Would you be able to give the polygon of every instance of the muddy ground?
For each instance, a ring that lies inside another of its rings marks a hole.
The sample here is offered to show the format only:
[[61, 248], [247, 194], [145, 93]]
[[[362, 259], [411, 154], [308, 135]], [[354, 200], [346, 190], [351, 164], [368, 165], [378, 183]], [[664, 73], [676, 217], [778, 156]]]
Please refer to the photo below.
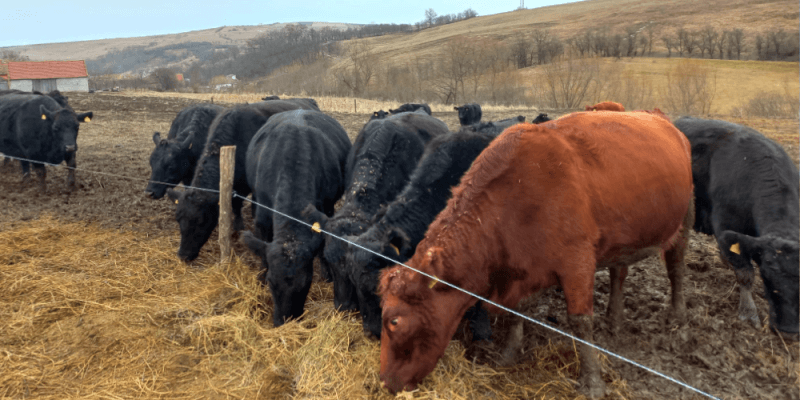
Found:
[[[664, 264], [657, 258], [649, 259], [632, 266], [625, 287], [626, 323], [616, 336], [611, 336], [603, 319], [609, 288], [607, 271], [597, 272], [595, 307], [596, 312], [595, 337], [597, 344], [703, 390], [725, 398], [800, 399], [798, 369], [799, 345], [795, 343], [786, 343], [765, 328], [757, 330], [737, 319], [738, 292], [732, 271], [721, 263], [712, 237], [692, 233], [685, 289], [688, 312], [687, 322], [680, 326], [665, 322], [670, 292]], [[150, 172], [148, 158], [153, 146], [151, 138], [154, 131], [167, 132], [174, 116], [194, 100], [135, 97], [112, 93], [90, 94], [70, 93], [70, 102], [78, 112], [93, 111], [95, 118], [81, 127], [78, 143], [78, 189], [72, 194], [65, 192], [66, 169], [48, 167], [48, 192], [42, 195], [34, 183], [22, 187], [18, 163], [0, 166], [0, 230], [13, 229], [14, 223], [50, 214], [60, 219], [98, 222], [102, 226], [137, 231], [148, 237], [163, 237], [177, 244], [178, 228], [174, 220], [172, 204], [168, 200], [152, 201], [142, 195]], [[694, 398], [698, 397], [675, 384], [618, 360], [612, 360], [611, 369], [625, 380], [636, 398]], [[721, 117], [734, 122], [746, 124], [781, 142], [793, 157], [797, 158], [798, 120], [747, 120]], [[567, 330], [565, 303], [561, 291], [550, 289], [535, 306], [522, 307], [525, 314]], [[525, 324], [525, 350], [562, 338], [531, 324]], [[369, 118], [369, 114], [329, 113], [343, 125], [352, 139]], [[495, 342], [502, 343], [513, 318], [507, 316], [494, 317]], [[755, 283], [756, 302], [766, 327], [767, 306], [760, 280]], [[456, 113], [433, 113], [454, 128], [458, 126]], [[525, 351], [515, 368], [525, 368], [532, 360], [530, 351]], [[484, 120], [515, 117], [486, 112]], [[531, 120], [538, 112], [530, 110], [521, 113]], [[237, 241], [235, 252], [246, 253]], [[207, 243], [203, 251], [212, 251]], [[478, 361], [493, 362], [482, 357]], [[561, 113], [551, 112], [551, 118]]]

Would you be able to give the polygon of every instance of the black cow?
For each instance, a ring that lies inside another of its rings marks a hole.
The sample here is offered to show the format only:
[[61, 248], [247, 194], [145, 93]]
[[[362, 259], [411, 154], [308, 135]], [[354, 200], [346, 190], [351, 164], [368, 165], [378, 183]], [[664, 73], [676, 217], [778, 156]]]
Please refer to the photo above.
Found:
[[724, 121], [682, 117], [673, 124], [691, 140], [692, 168], [695, 193], [696, 220], [694, 230], [715, 236], [723, 259], [733, 267], [740, 287], [739, 319], [750, 321], [756, 328], [761, 325], [751, 292], [754, 275], [751, 259], [758, 265], [765, 288], [765, 296], [769, 304], [770, 326], [781, 335], [798, 340], [799, 255], [800, 180], [797, 167], [781, 146], [751, 128]]
[[432, 115], [431, 109], [428, 104], [422, 103], [406, 103], [394, 110], [390, 109], [389, 112], [392, 114], [397, 114], [405, 112], [413, 112], [419, 109], [423, 109], [422, 110], [429, 115]]
[[[237, 106], [220, 112], [210, 126], [206, 145], [196, 167], [191, 186], [205, 189], [218, 190], [220, 169], [219, 162], [220, 147], [236, 144], [234, 179], [233, 190], [245, 197], [251, 192], [245, 174], [245, 158], [248, 144], [260, 127], [272, 116], [281, 112], [305, 108], [300, 106], [301, 102], [290, 102], [283, 100], [275, 100]], [[209, 238], [217, 224], [219, 212], [218, 203], [219, 197], [218, 193], [197, 189], [187, 189], [181, 193], [168, 188], [167, 195], [177, 203], [176, 216], [181, 232], [181, 241], [177, 256], [185, 261], [195, 260], [201, 248]], [[234, 228], [239, 231], [245, 227], [241, 214], [243, 199], [235, 198], [231, 201], [234, 217]]]
[[370, 118], [370, 121], [376, 119], [383, 119], [390, 115], [389, 113], [383, 110], [379, 110], [381, 111], [375, 111]]
[[[64, 96], [57, 90], [53, 90], [46, 95], [54, 99], [62, 107], [74, 111], [72, 107], [68, 103], [68, 97]], [[67, 161], [67, 166], [71, 168], [68, 174], [68, 181], [74, 182], [74, 169], [76, 165], [74, 153], [68, 153], [64, 160]], [[0, 90], [0, 96], [11, 94], [28, 94], [45, 95], [38, 91], [27, 92], [16, 89], [9, 89], [7, 90]], [[10, 163], [11, 159], [9, 158], [4, 158], [3, 163], [4, 166]]]
[[497, 121], [483, 122], [479, 122], [475, 124], [467, 126], [463, 126], [460, 130], [466, 130], [488, 134], [496, 136], [509, 127], [525, 121], [525, 117], [521, 115], [516, 117]]
[[531, 122], [534, 124], [538, 124], [546, 122], [551, 120], [546, 113], [541, 113]]
[[[473, 129], [465, 129], [435, 138], [428, 145], [409, 182], [398, 196], [375, 215], [370, 227], [362, 234], [345, 238], [367, 248], [403, 263], [410, 259], [429, 226], [451, 197], [451, 188], [458, 185], [462, 176], [469, 168], [476, 157], [507, 127], [521, 122], [518, 117], [497, 124], [491, 123], [473, 125]], [[380, 299], [377, 294], [378, 279], [382, 269], [393, 264], [374, 254], [350, 245], [346, 254], [347, 272], [356, 290], [364, 329], [379, 337], [381, 330], [381, 316]], [[474, 327], [473, 339], [487, 339], [491, 328], [478, 329]]]
[[188, 186], [193, 178], [196, 165], [204, 149], [210, 125], [214, 119], [224, 108], [220, 106], [209, 104], [196, 104], [188, 107], [179, 112], [171, 125], [167, 138], [161, 138], [160, 132], [155, 132], [153, 136], [155, 147], [150, 155], [151, 177], [145, 189], [145, 195], [152, 199], [159, 199], [163, 197], [168, 187], [173, 186], [180, 182]]
[[[333, 118], [317, 111], [296, 110], [282, 113], [271, 118], [254, 136], [247, 150], [246, 165], [247, 180], [253, 191], [253, 201], [312, 224], [334, 213], [334, 205], [344, 192], [344, 170], [351, 143], [343, 127]], [[306, 226], [258, 206], [255, 210], [256, 237], [246, 231], [242, 238], [250, 250], [260, 257], [266, 273], [265, 280], [271, 291], [274, 304], [273, 322], [275, 326], [280, 326], [288, 319], [301, 317], [313, 275], [313, 260], [323, 245], [323, 237]]]
[[460, 123], [463, 126], [472, 125], [476, 123], [480, 122], [482, 115], [482, 111], [480, 105], [475, 103], [469, 103], [459, 107], [454, 107], [454, 109], [458, 111], [458, 115]]
[[278, 100], [280, 99], [279, 96], [273, 95], [269, 96], [267, 96], [262, 98], [263, 101]]
[[[282, 101], [289, 103], [296, 104], [299, 109], [311, 110], [320, 111], [319, 105], [315, 99], [311, 98], [291, 98], [289, 99], [282, 99]], [[273, 99], [269, 101], [274, 101]]]
[[[407, 112], [397, 114], [386, 118], [369, 121], [361, 130], [348, 157], [346, 173], [346, 188], [341, 207], [331, 219], [320, 221], [324, 229], [338, 236], [359, 234], [369, 226], [369, 221], [382, 205], [392, 200], [404, 187], [422, 154], [427, 143], [433, 138], [448, 133], [448, 128], [445, 123], [422, 112]], [[331, 274], [334, 282], [334, 303], [337, 308], [347, 310], [355, 309], [358, 302], [353, 286], [345, 273], [344, 263], [347, 244], [339, 240], [327, 236], [322, 261], [323, 270]]]
[[[92, 112], [76, 114], [71, 107], [62, 107], [53, 97], [37, 94], [8, 94], [0, 96], [0, 152], [11, 157], [18, 157], [53, 164], [58, 164], [65, 160], [70, 168], [67, 179], [67, 186], [70, 191], [74, 189], [75, 183], [74, 177], [75, 155], [77, 148], [77, 137], [80, 123], [89, 121], [93, 116]], [[40, 190], [46, 192], [46, 172], [44, 164], [33, 162], [33, 169], [38, 173]], [[30, 179], [29, 161], [21, 161], [24, 183]]]

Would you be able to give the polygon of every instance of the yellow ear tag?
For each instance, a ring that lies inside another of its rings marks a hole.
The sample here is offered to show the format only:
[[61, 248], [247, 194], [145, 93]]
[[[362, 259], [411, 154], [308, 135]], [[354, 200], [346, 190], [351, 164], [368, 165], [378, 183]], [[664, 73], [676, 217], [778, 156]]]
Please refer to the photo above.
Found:
[[47, 118], [45, 114], [42, 114], [41, 118], [42, 120], [46, 120]]
[[187, 148], [191, 149], [193, 144], [194, 143], [190, 143], [189, 147]]
[[398, 247], [394, 246], [396, 245], [390, 244], [390, 246], [394, 249], [397, 254], [398, 255], [399, 255], [399, 251]]
[[741, 254], [740, 246], [739, 243], [735, 243], [730, 247], [730, 251], [736, 254]]
[[438, 278], [434, 276], [433, 281], [432, 279], [428, 286], [430, 290], [431, 289], [433, 288], [435, 284], [439, 282], [439, 280]]
[[84, 118], [84, 122], [90, 122], [91, 120], [88, 116]]
[[177, 200], [175, 200], [175, 204], [178, 204], [179, 201]]
[[320, 233], [321, 231], [320, 223], [318, 222], [316, 222], [312, 225], [311, 230], [317, 233]]

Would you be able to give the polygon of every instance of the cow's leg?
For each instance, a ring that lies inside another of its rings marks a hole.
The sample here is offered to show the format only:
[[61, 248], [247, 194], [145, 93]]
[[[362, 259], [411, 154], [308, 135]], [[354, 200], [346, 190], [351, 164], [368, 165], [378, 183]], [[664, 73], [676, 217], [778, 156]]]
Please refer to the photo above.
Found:
[[607, 317], [610, 330], [612, 334], [616, 334], [623, 322], [624, 318], [624, 304], [623, 285], [628, 273], [628, 266], [614, 266], [609, 268], [610, 286], [610, 292], [609, 301], [607, 309]]
[[[587, 397], [591, 399], [600, 398], [604, 396], [606, 386], [601, 374], [601, 368], [596, 350], [585, 344], [581, 343], [577, 345], [580, 363], [581, 373], [579, 380], [579, 391]], [[578, 337], [588, 342], [593, 342], [593, 324], [591, 315], [569, 315], [569, 321], [574, 334]]]
[[685, 254], [689, 243], [690, 229], [694, 226], [695, 220], [695, 205], [694, 198], [692, 198], [683, 221], [680, 231], [668, 248], [664, 252], [664, 258], [671, 285], [671, 311], [672, 317], [676, 322], [681, 323], [685, 320], [686, 314], [686, 309], [685, 300], [683, 292], [683, 283], [686, 269], [685, 262]]
[[65, 156], [65, 160], [67, 164], [68, 169], [67, 184], [67, 191], [72, 192], [75, 188], [75, 176], [76, 160], [76, 156], [75, 152], [68, 152]]
[[505, 346], [501, 353], [501, 357], [498, 363], [501, 366], [509, 366], [515, 364], [517, 359], [521, 352], [523, 344], [524, 334], [524, 319], [517, 317], [517, 320], [508, 333]]
[[23, 176], [22, 180], [22, 184], [25, 185], [30, 181], [30, 163], [27, 161], [22, 161], [21, 159], [20, 163], [22, 171]]
[[232, 210], [234, 215], [233, 228], [235, 232], [239, 232], [245, 229], [244, 221], [242, 216], [243, 200], [238, 197], [233, 197], [232, 202]]
[[33, 168], [36, 172], [39, 183], [39, 188], [42, 193], [46, 193], [46, 169], [44, 164], [33, 164]]

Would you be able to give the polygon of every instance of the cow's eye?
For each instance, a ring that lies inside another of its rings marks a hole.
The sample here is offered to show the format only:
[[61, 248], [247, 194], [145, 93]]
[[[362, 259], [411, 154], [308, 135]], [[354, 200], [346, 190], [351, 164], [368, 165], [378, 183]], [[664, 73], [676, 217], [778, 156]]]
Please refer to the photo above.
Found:
[[396, 317], [395, 319], [393, 319], [389, 322], [394, 326], [396, 326], [398, 324], [398, 320]]

